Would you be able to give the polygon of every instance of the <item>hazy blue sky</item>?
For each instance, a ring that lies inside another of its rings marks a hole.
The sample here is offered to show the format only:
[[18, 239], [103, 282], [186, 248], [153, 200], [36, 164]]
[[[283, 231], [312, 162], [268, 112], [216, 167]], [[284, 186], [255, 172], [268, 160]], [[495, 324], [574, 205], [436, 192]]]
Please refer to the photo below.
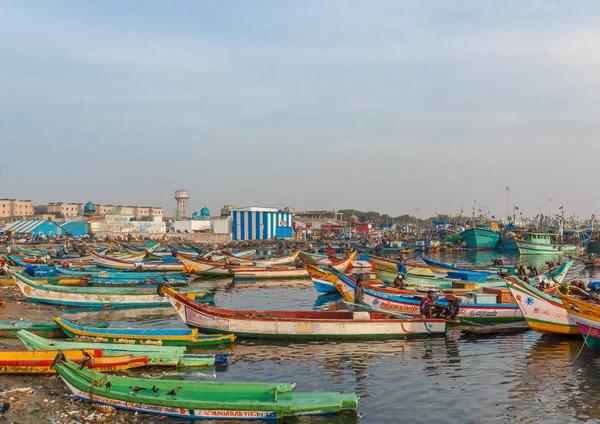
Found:
[[3, 0], [0, 9], [0, 197], [31, 198], [34, 202], [69, 201], [162, 206], [173, 215], [175, 189], [186, 188], [191, 192], [190, 210], [208, 206], [214, 214], [223, 204], [370, 209], [394, 215], [409, 214], [459, 213], [462, 204], [467, 215], [474, 200], [493, 214], [505, 215], [507, 186], [511, 187], [510, 204], [516, 203], [525, 214], [548, 213], [550, 197], [555, 209], [564, 204], [567, 213], [589, 214], [600, 207], [596, 189], [600, 162], [600, 3], [580, 1], [306, 1], [51, 1]]

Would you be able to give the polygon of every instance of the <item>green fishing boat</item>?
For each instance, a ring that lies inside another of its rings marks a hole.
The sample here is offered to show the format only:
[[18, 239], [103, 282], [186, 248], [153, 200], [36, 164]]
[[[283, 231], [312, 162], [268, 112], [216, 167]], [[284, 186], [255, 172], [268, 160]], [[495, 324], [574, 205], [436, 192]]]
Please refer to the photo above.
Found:
[[[14, 320], [10, 321], [6, 320], [7, 321], [0, 321], [0, 339], [4, 338], [7, 339], [16, 339], [18, 330], [27, 330], [32, 333], [47, 338], [65, 338], [67, 336], [61, 327], [55, 322], [31, 322], [27, 320]], [[98, 323], [97, 327], [104, 328], [108, 327], [108, 323]]]
[[232, 343], [236, 339], [232, 334], [224, 335], [217, 334], [213, 335], [206, 335], [199, 333], [197, 329], [141, 329], [119, 328], [105, 328], [82, 326], [71, 323], [69, 321], [59, 318], [54, 318], [55, 323], [60, 326], [69, 338], [78, 338], [82, 337], [95, 342], [116, 344], [126, 342], [129, 344], [163, 346], [188, 346], [197, 347], [212, 346]]
[[196, 419], [204, 419], [217, 420], [221, 419], [250, 421], [257, 420], [272, 420], [286, 417], [329, 414], [358, 407], [358, 398], [355, 393], [343, 394], [335, 392], [294, 392], [296, 384], [216, 382], [208, 382], [173, 380], [161, 380], [123, 377], [99, 373], [88, 369], [79, 370], [79, 366], [68, 360], [55, 366], [56, 370], [71, 392], [80, 399], [124, 409], [191, 420]]
[[28, 350], [53, 350], [60, 349], [64, 350], [81, 349], [101, 349], [104, 356], [118, 356], [127, 354], [138, 355], [142, 354], [150, 359], [148, 365], [155, 366], [181, 366], [180, 361], [184, 360], [187, 366], [212, 366], [216, 363], [228, 363], [228, 354], [205, 355], [185, 354], [186, 347], [142, 345], [130, 344], [113, 344], [89, 342], [59, 341], [61, 340], [48, 340], [30, 333], [25, 330], [21, 330], [16, 334], [20, 341], [25, 345]]

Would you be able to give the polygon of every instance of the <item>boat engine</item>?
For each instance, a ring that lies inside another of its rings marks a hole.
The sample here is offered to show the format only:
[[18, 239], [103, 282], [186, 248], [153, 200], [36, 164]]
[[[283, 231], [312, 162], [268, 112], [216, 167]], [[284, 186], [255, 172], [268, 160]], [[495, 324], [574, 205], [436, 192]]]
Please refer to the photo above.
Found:
[[460, 308], [461, 299], [460, 299], [453, 295], [447, 295], [445, 299], [449, 302], [447, 306], [441, 305], [436, 305], [433, 315], [434, 318], [439, 318], [447, 320], [452, 321], [456, 320], [459, 312]]

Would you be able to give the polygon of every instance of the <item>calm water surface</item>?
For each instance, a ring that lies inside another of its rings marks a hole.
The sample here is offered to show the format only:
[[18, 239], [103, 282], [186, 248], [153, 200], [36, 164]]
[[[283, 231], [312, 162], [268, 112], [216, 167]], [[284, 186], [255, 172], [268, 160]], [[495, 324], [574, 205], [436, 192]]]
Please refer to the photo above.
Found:
[[[307, 417], [285, 421], [297, 423], [387, 423], [400, 422], [423, 423], [537, 422], [552, 423], [600, 421], [600, 353], [582, 347], [582, 337], [554, 338], [540, 335], [531, 331], [516, 335], [482, 338], [462, 337], [458, 331], [451, 329], [445, 337], [371, 342], [334, 342], [288, 343], [241, 340], [229, 349], [213, 350], [209, 352], [230, 351], [230, 366], [225, 370], [215, 370], [220, 381], [298, 382], [298, 391], [327, 391], [356, 392], [361, 398], [358, 411], [323, 417]], [[305, 310], [321, 307], [339, 299], [335, 296], [319, 296], [312, 286], [302, 282], [233, 285], [228, 281], [208, 282], [218, 290], [215, 302], [217, 306], [237, 308]], [[135, 322], [136, 326], [159, 327], [185, 327], [170, 308], [76, 314], [82, 318], [113, 321], [112, 326], [125, 326]], [[559, 259], [546, 257], [520, 259], [514, 256], [503, 256], [493, 252], [455, 252], [436, 256], [435, 260], [459, 264], [487, 264], [495, 257], [503, 257], [507, 263], [534, 263], [541, 267], [545, 261]], [[600, 275], [575, 265], [567, 277], [600, 281]], [[190, 371], [161, 377], [206, 380], [206, 374]]]

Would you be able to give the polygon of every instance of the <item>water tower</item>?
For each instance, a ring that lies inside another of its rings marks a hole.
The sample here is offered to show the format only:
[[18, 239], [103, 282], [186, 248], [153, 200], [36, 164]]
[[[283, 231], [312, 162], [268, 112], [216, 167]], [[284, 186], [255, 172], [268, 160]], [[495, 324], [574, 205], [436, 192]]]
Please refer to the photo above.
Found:
[[177, 190], [175, 193], [175, 198], [177, 202], [176, 216], [176, 220], [182, 220], [186, 218], [187, 212], [187, 205], [189, 197], [189, 194], [187, 190]]

